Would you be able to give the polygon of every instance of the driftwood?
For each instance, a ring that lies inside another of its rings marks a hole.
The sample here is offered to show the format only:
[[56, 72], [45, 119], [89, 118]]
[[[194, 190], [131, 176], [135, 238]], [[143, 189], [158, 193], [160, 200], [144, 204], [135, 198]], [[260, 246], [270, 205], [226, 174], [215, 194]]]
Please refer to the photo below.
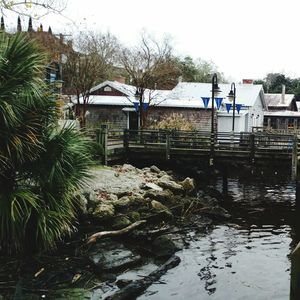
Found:
[[129, 300], [134, 299], [142, 294], [150, 285], [159, 280], [162, 275], [163, 275], [169, 270], [175, 267], [180, 263], [181, 259], [177, 256], [174, 255], [165, 263], [156, 270], [150, 273], [149, 275], [142, 279], [136, 280], [126, 286], [118, 291], [114, 294], [105, 298], [105, 300], [124, 300], [128, 299]]
[[100, 238], [107, 237], [117, 236], [128, 233], [142, 224], [143, 224], [147, 221], [145, 220], [140, 220], [120, 230], [112, 231], [104, 231], [98, 232], [90, 236], [87, 240], [87, 244], [93, 243], [97, 241], [96, 240]]

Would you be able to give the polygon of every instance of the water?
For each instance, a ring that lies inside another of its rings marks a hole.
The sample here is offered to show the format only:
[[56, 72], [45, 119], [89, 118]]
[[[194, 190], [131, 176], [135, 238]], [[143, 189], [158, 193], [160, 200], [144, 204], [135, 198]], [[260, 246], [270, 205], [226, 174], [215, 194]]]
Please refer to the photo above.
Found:
[[[234, 217], [234, 222], [230, 224], [223, 224], [215, 225], [209, 233], [201, 236], [192, 233], [187, 237], [190, 241], [189, 248], [183, 250], [178, 253], [182, 261], [179, 266], [169, 271], [166, 275], [162, 277], [160, 282], [152, 285], [138, 300], [186, 299], [233, 300], [243, 299], [244, 300], [289, 299], [290, 279], [290, 264], [289, 255], [296, 242], [294, 224], [294, 210], [295, 186], [286, 179], [274, 176], [269, 178], [263, 176], [243, 179], [241, 176], [230, 179], [228, 183], [229, 199], [226, 205]], [[219, 179], [213, 184], [221, 191], [223, 182]]]

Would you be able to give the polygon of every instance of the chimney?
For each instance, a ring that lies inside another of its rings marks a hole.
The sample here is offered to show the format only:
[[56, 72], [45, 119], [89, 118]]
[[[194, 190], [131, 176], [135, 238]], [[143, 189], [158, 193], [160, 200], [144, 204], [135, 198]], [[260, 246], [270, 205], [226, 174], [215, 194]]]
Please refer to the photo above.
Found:
[[254, 80], [252, 79], [243, 79], [242, 82], [244, 84], [253, 84]]
[[1, 16], [1, 25], [0, 29], [1, 31], [5, 31], [5, 27], [4, 18], [5, 17]]
[[120, 75], [118, 75], [114, 77], [114, 81], [116, 81], [120, 83], [125, 84], [125, 82], [126, 78]]
[[285, 104], [285, 89], [286, 87], [283, 83], [282, 85], [282, 89], [281, 100], [281, 104]]

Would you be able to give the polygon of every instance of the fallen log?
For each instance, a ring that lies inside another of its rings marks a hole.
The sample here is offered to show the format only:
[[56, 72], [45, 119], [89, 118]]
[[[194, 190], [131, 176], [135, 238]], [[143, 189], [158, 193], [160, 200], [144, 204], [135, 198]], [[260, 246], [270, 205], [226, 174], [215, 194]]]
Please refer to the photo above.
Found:
[[140, 220], [120, 230], [112, 231], [104, 231], [98, 232], [92, 235], [88, 238], [86, 243], [88, 244], [96, 242], [96, 240], [100, 238], [107, 237], [117, 236], [128, 233], [142, 224], [146, 223], [146, 220]]
[[134, 299], [142, 294], [150, 285], [159, 280], [162, 275], [163, 275], [169, 270], [175, 267], [180, 263], [181, 259], [177, 256], [173, 255], [169, 260], [157, 269], [149, 274], [149, 275], [142, 279], [136, 280], [132, 282], [112, 295], [105, 298], [105, 300], [127, 300]]

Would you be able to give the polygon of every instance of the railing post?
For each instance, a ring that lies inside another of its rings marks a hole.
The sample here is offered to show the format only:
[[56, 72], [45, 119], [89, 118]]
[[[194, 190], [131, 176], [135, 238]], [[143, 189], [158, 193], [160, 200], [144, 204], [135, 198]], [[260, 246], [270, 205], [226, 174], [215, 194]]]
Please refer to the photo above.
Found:
[[253, 133], [251, 133], [249, 137], [249, 141], [250, 153], [250, 162], [253, 163], [255, 162], [255, 134]]
[[123, 144], [125, 156], [126, 160], [128, 158], [129, 148], [129, 131], [128, 129], [124, 129], [123, 134]]
[[170, 160], [170, 150], [171, 144], [170, 133], [168, 130], [166, 133], [166, 160]]
[[104, 165], [107, 165], [108, 157], [108, 126], [107, 124], [103, 124], [102, 126], [101, 124], [101, 143], [103, 147], [104, 155], [104, 162], [103, 160]]
[[293, 144], [292, 161], [292, 180], [297, 180], [297, 174], [298, 156], [298, 138], [296, 133], [293, 138]]

